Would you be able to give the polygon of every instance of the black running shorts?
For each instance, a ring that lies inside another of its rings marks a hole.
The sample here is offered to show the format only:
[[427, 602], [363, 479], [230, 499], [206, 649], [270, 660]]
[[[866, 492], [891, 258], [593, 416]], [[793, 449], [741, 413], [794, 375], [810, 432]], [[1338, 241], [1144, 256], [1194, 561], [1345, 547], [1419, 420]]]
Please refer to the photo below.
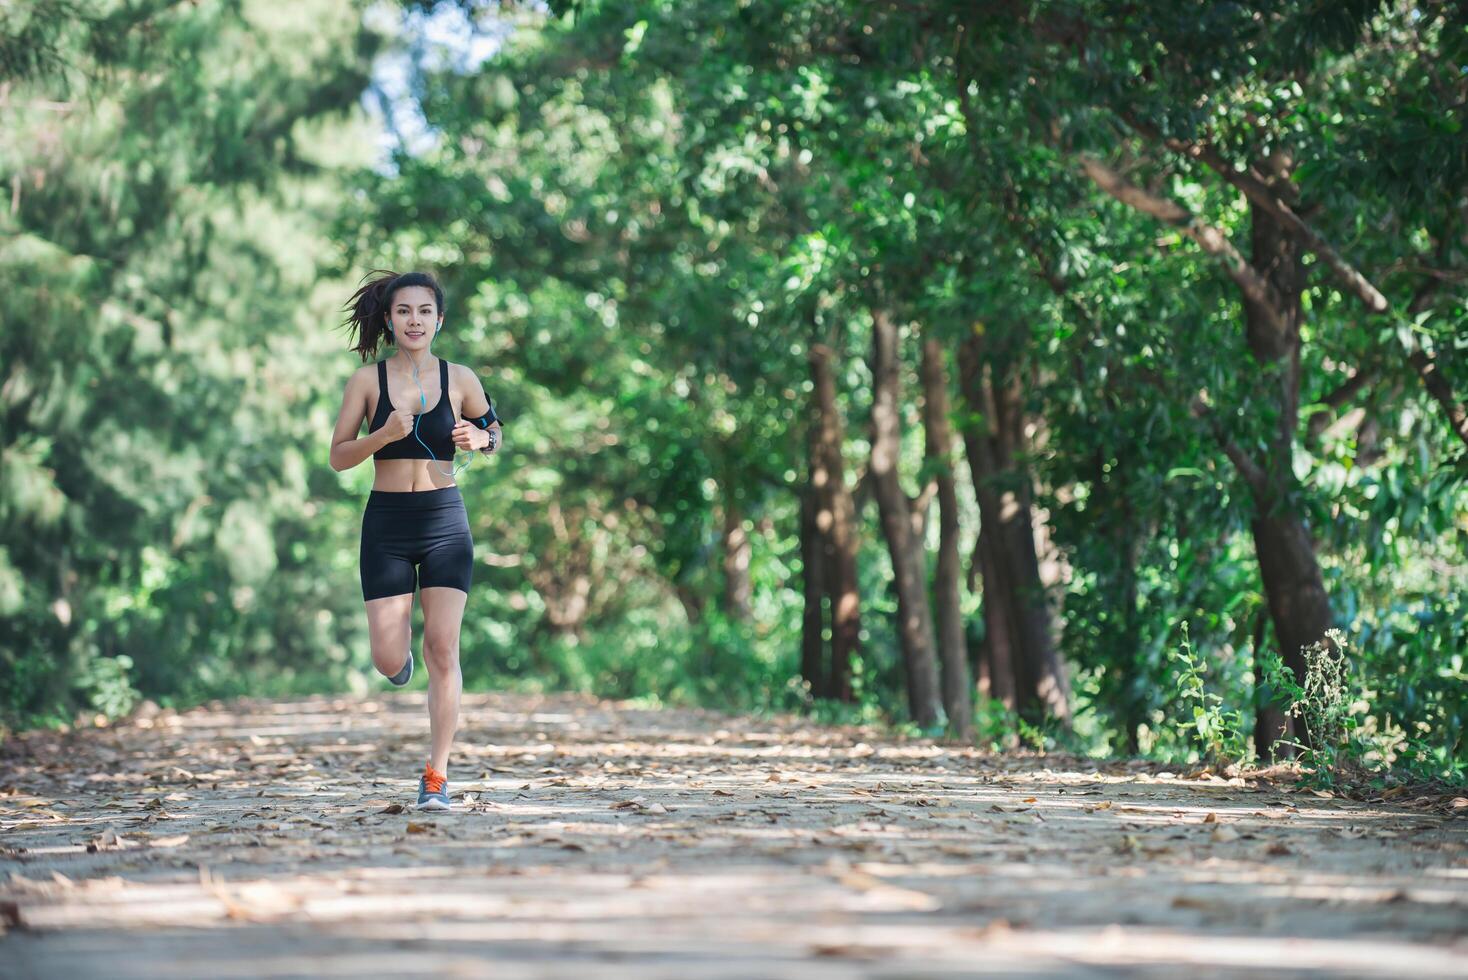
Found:
[[407, 492], [371, 491], [363, 516], [359, 565], [364, 601], [415, 592], [415, 587], [452, 587], [468, 593], [472, 581], [473, 545], [465, 505], [457, 485], [429, 491]]

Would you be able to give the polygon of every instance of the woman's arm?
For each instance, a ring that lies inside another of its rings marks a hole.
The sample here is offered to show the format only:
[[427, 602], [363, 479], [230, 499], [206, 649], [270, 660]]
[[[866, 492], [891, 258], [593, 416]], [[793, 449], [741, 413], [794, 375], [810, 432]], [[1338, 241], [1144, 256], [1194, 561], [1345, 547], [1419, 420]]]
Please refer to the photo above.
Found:
[[358, 369], [348, 380], [344, 392], [342, 404], [332, 437], [329, 461], [333, 470], [342, 471], [355, 467], [368, 458], [385, 444], [382, 437], [385, 427], [362, 438], [357, 437], [366, 418], [370, 381], [368, 368]]
[[[464, 395], [461, 406], [461, 417], [465, 419], [473, 419], [481, 417], [492, 409], [489, 400], [479, 380], [473, 370], [463, 365], [454, 365], [454, 369], [460, 372], [460, 385]], [[502, 427], [496, 420], [488, 427], [495, 432], [494, 443], [495, 450], [503, 445]], [[475, 448], [486, 449], [489, 447], [476, 445]]]

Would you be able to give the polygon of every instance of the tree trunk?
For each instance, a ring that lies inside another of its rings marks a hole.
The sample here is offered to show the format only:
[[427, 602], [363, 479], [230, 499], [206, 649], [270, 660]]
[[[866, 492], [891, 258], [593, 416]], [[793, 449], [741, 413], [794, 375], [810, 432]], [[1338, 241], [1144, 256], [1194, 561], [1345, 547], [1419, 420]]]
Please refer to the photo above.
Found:
[[702, 622], [704, 610], [704, 597], [698, 590], [684, 584], [674, 582], [674, 593], [684, 609], [687, 621], [690, 626], [696, 626]]
[[723, 537], [724, 612], [732, 621], [747, 622], [752, 619], [752, 587], [750, 577], [751, 544], [744, 527], [744, 517], [742, 509], [734, 496], [734, 489], [726, 482]]
[[[1008, 598], [1014, 586], [1008, 581], [1007, 567], [996, 553], [999, 535], [982, 528], [997, 526], [997, 516], [991, 524], [981, 512], [981, 528], [976, 550], [983, 585], [982, 606], [985, 624], [985, 635], [979, 656], [989, 683], [986, 693], [1010, 710], [1019, 709], [1019, 701], [1014, 661], [1023, 655], [1019, 635], [1010, 617], [1014, 603]], [[970, 454], [970, 463], [977, 480], [978, 468]]]
[[1116, 572], [1121, 578], [1121, 604], [1117, 614], [1120, 640], [1118, 647], [1128, 659], [1128, 675], [1122, 678], [1119, 690], [1129, 755], [1139, 755], [1141, 750], [1139, 736], [1141, 726], [1147, 721], [1146, 700], [1137, 681], [1141, 670], [1141, 614], [1138, 608], [1139, 586], [1137, 571], [1137, 556], [1139, 548], [1127, 488], [1122, 486], [1121, 523], [1117, 530], [1116, 549], [1118, 560]]
[[940, 524], [939, 550], [934, 580], [934, 594], [937, 611], [937, 632], [942, 674], [942, 698], [952, 735], [966, 742], [973, 738], [973, 701], [960, 600], [960, 576], [958, 504], [952, 467], [952, 439], [949, 421], [950, 410], [943, 350], [937, 339], [928, 338], [923, 341], [922, 356], [923, 413], [925, 432], [925, 457], [935, 474]]
[[1280, 707], [1272, 702], [1272, 690], [1263, 677], [1263, 660], [1266, 630], [1270, 618], [1267, 610], [1260, 610], [1253, 637], [1253, 651], [1255, 686], [1254, 704], [1255, 710], [1254, 744], [1261, 762], [1273, 762], [1277, 755], [1275, 748], [1289, 734], [1289, 719]]
[[852, 702], [851, 665], [860, 648], [860, 597], [858, 580], [855, 505], [845, 482], [843, 457], [844, 429], [837, 405], [831, 348], [815, 343], [809, 353], [818, 419], [812, 450], [812, 488], [817, 496], [817, 524], [823, 543], [825, 563], [824, 585], [829, 600], [831, 637], [830, 670], [824, 689], [825, 695], [847, 703]]
[[[823, 601], [826, 593], [824, 542], [817, 524], [819, 505], [814, 486], [810, 485], [802, 490], [800, 534], [804, 604], [802, 623], [801, 674], [809, 686], [813, 698], [827, 697], [826, 685]], [[812, 460], [812, 480], [816, 466]]]
[[[1298, 417], [1301, 346], [1301, 294], [1305, 280], [1301, 246], [1267, 209], [1251, 203], [1251, 266], [1272, 287], [1273, 309], [1245, 293], [1246, 336], [1253, 357], [1268, 371], [1277, 370], [1274, 388], [1277, 416], [1276, 432], [1263, 466], [1244, 465], [1245, 478], [1250, 479], [1255, 514], [1251, 526], [1265, 594], [1284, 662], [1302, 683], [1305, 676], [1304, 648], [1322, 639], [1333, 622], [1313, 542], [1302, 514], [1290, 504], [1295, 484], [1292, 464]], [[1270, 186], [1287, 204], [1294, 205], [1295, 190], [1290, 180], [1292, 161], [1278, 152], [1266, 162]], [[1295, 733], [1299, 742], [1310, 744], [1310, 734], [1299, 723]], [[1259, 747], [1261, 758], [1271, 754], [1274, 746]]]
[[988, 358], [982, 336], [976, 332], [966, 337], [959, 350], [960, 384], [968, 410], [963, 433], [981, 517], [979, 549], [984, 587], [986, 642], [993, 686], [999, 698], [1011, 691], [1014, 706], [1029, 719], [1039, 720], [1045, 713], [1068, 723], [1070, 717], [1068, 676], [1053, 637], [1050, 612], [1040, 580], [1029, 477], [1018, 459], [1024, 445], [1022, 390], [1017, 372], [1001, 358]]
[[[1323, 639], [1332, 622], [1331, 610], [1312, 541], [1300, 515], [1282, 510], [1273, 516], [1256, 516], [1251, 524], [1265, 594], [1284, 662], [1302, 684], [1306, 674], [1305, 648]], [[1312, 745], [1311, 734], [1298, 718], [1294, 729], [1297, 740], [1306, 745]], [[1260, 756], [1285, 754], [1268, 745], [1269, 752], [1259, 748]]]
[[872, 413], [871, 474], [883, 529], [891, 559], [898, 602], [898, 631], [906, 677], [911, 717], [924, 729], [939, 725], [944, 717], [939, 691], [932, 616], [927, 595], [923, 542], [914, 537], [912, 504], [900, 484], [898, 469], [900, 454], [900, 374], [897, 327], [885, 310], [873, 313], [872, 375], [875, 383]]

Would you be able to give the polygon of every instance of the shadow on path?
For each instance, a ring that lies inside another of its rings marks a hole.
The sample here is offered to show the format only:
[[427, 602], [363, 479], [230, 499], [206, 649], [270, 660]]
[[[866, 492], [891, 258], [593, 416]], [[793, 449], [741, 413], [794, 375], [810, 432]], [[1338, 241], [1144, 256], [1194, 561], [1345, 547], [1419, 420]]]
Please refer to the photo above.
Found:
[[1156, 766], [1036, 756], [996, 757], [925, 740], [895, 741], [856, 728], [811, 728], [798, 719], [749, 719], [691, 710], [648, 711], [574, 696], [467, 695], [449, 776], [458, 812], [432, 815], [409, 809], [427, 744], [424, 694], [367, 699], [321, 698], [216, 704], [185, 713], [157, 712], [112, 729], [22, 734], [0, 749], [0, 976], [131, 977], [401, 975], [704, 977], [941, 977], [990, 973], [1054, 975], [1375, 975], [1462, 976], [1468, 954], [1468, 823], [1452, 813], [1405, 805], [1348, 803], [1262, 782], [1163, 772]]

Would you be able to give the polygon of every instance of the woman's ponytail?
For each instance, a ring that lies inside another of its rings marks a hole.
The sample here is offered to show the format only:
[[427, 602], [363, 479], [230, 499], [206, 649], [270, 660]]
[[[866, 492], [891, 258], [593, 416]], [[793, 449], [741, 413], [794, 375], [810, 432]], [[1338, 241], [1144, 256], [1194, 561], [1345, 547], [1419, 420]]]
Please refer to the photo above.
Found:
[[[389, 270], [372, 270], [364, 279], [363, 283], [348, 301], [344, 308], [348, 314], [344, 324], [348, 331], [356, 334], [356, 343], [350, 349], [356, 350], [364, 363], [375, 359], [384, 334], [388, 333], [386, 326], [386, 316], [391, 298], [389, 288], [399, 275]], [[393, 343], [389, 335], [387, 343]]]

